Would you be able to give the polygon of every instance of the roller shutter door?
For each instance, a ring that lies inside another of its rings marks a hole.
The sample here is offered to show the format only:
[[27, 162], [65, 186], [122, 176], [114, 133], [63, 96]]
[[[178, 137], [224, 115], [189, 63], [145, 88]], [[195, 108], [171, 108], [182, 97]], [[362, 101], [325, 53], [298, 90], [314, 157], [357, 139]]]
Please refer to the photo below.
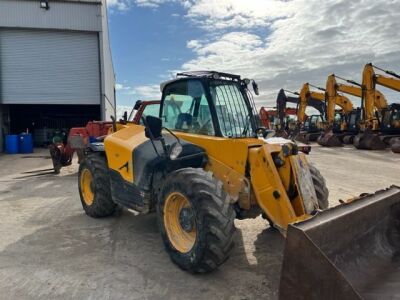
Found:
[[100, 104], [100, 83], [98, 35], [94, 33], [68, 32], [36, 30], [0, 29], [0, 103], [9, 104]]

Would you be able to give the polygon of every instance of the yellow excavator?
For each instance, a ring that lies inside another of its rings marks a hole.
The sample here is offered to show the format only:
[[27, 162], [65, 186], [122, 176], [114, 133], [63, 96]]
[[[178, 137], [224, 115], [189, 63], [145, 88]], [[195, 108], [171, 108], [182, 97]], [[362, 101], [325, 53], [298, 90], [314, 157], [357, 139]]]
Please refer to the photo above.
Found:
[[299, 101], [297, 107], [297, 120], [296, 129], [293, 131], [292, 138], [300, 142], [308, 144], [311, 141], [316, 141], [319, 136], [322, 129], [322, 125], [324, 121], [325, 114], [306, 116], [306, 108], [310, 106], [310, 100], [319, 101], [324, 104], [324, 113], [326, 110], [326, 106], [324, 102], [324, 94], [319, 92], [313, 91], [310, 89], [311, 83], [304, 83], [301, 88], [300, 93], [297, 92], [293, 93], [299, 96]]
[[[279, 118], [279, 128], [276, 132], [275, 136], [277, 136], [294, 139], [298, 139], [300, 130], [305, 121], [299, 122], [297, 118], [299, 117], [303, 120], [306, 120], [307, 124], [311, 124], [311, 126], [317, 127], [317, 120], [318, 122], [322, 121], [322, 117], [325, 116], [325, 109], [326, 111], [325, 103], [317, 99], [313, 99], [311, 96], [306, 99], [306, 105], [315, 109], [319, 112], [319, 115], [313, 115], [309, 117], [305, 113], [305, 109], [299, 112], [299, 107], [303, 107], [305, 102], [303, 98], [303, 104], [300, 104], [301, 99], [298, 92], [281, 89], [278, 94], [276, 105]], [[287, 104], [288, 102], [296, 104], [296, 108], [294, 108], [294, 112], [296, 116], [296, 121], [285, 120], [285, 115], [287, 112]], [[290, 96], [286, 96], [285, 92], [287, 92], [296, 95], [297, 97]], [[307, 136], [307, 142], [309, 139]]]
[[[331, 130], [335, 121], [335, 106], [338, 105], [345, 114], [349, 113], [353, 108], [351, 101], [345, 96], [337, 94], [328, 94], [327, 89], [331, 87], [327, 87], [326, 89], [312, 85], [308, 83], [303, 84], [303, 85], [299, 95], [300, 101], [299, 100], [298, 116], [299, 122], [304, 122], [303, 128], [305, 129], [305, 133], [300, 133], [298, 139], [308, 141], [318, 140], [319, 143], [324, 146], [339, 146], [342, 144], [340, 139], [335, 135], [329, 133]], [[305, 120], [304, 115], [310, 98], [318, 100], [324, 103], [326, 107], [325, 112], [325, 116], [310, 116], [308, 120]], [[310, 91], [310, 85], [322, 91], [322, 92]], [[321, 135], [321, 131], [325, 130], [325, 133]], [[320, 121], [314, 123], [315, 119]]]
[[[347, 129], [347, 123], [346, 121], [348, 116], [354, 109], [352, 102], [346, 97], [338, 93], [337, 84], [334, 75], [328, 76], [325, 89], [319, 88], [324, 91], [325, 100], [327, 104], [327, 108], [326, 112], [327, 118], [327, 122], [324, 127], [324, 131], [318, 139], [317, 141], [320, 145], [329, 147], [333, 147], [342, 146], [343, 136], [338, 136], [337, 132], [334, 132], [335, 124], [336, 119], [337, 121], [336, 115], [339, 115], [339, 122], [338, 127], [336, 131], [342, 132]], [[336, 105], [341, 107], [341, 112], [336, 112]]]
[[366, 195], [328, 210], [328, 190], [321, 174], [306, 158], [292, 141], [279, 138], [265, 139], [257, 121], [257, 115], [250, 87], [258, 95], [258, 86], [254, 81], [243, 79], [238, 75], [208, 71], [179, 73], [176, 78], [161, 85], [162, 94], [159, 117], [147, 116], [143, 120], [144, 125], [128, 124], [118, 127], [105, 138], [89, 145], [79, 169], [78, 184], [81, 203], [87, 215], [98, 218], [113, 215], [120, 206], [132, 209], [142, 214], [156, 213], [162, 240], [172, 261], [184, 270], [195, 273], [204, 273], [214, 270], [228, 259], [233, 247], [236, 219], [252, 218], [262, 215], [287, 238], [280, 287], [280, 299], [356, 299], [373, 295], [378, 298], [394, 296], [400, 292], [400, 285], [398, 281], [386, 288], [386, 279], [399, 278], [398, 257], [399, 249], [400, 188], [393, 187], [373, 195]]
[[[336, 132], [342, 134], [341, 140], [346, 144], [352, 144], [354, 137], [359, 131], [359, 123], [361, 116], [361, 108], [354, 109], [351, 102], [351, 110], [349, 106], [346, 110], [345, 114], [336, 115], [335, 119], [339, 119], [340, 128], [336, 128]], [[334, 74], [332, 74], [327, 78], [326, 88], [328, 97], [332, 97], [332, 95], [336, 95], [340, 92], [351, 95], [357, 97], [362, 98], [362, 92], [361, 85], [351, 80], [345, 79]], [[352, 85], [337, 82], [336, 78], [343, 80]]]
[[[354, 140], [354, 146], [359, 149], [367, 149], [374, 150], [386, 148], [392, 138], [396, 138], [400, 136], [400, 106], [396, 103], [389, 105], [385, 97], [376, 90], [376, 85], [380, 85], [396, 91], [400, 91], [400, 76], [394, 72], [382, 69], [370, 63], [365, 65], [362, 77], [362, 95], [363, 109], [361, 127], [363, 132], [356, 136]], [[388, 77], [380, 74], [376, 74], [374, 68], [392, 76]]]

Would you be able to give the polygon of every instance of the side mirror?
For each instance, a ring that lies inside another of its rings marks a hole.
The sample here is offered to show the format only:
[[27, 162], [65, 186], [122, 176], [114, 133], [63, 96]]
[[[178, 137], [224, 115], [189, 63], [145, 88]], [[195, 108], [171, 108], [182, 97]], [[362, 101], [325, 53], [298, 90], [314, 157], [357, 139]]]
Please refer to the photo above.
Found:
[[252, 84], [253, 90], [256, 96], [257, 95], [258, 97], [259, 93], [259, 90], [258, 85], [253, 79]]
[[159, 118], [149, 115], [144, 119], [145, 129], [145, 136], [148, 138], [155, 140], [160, 139], [162, 136], [161, 132], [162, 130], [162, 120]]
[[137, 100], [134, 106], [134, 110], [138, 110], [142, 104], [143, 102], [141, 100]]

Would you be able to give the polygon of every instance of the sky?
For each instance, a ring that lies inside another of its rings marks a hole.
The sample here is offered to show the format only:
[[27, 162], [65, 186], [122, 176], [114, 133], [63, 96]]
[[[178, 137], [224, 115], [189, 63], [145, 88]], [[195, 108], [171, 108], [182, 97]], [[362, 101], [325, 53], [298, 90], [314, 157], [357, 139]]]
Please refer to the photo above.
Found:
[[[239, 74], [243, 77], [255, 79], [259, 85], [261, 95], [255, 98], [257, 106], [274, 107], [278, 91], [282, 88], [298, 92], [305, 81], [324, 88], [328, 74], [334, 74], [360, 82], [363, 66], [370, 62], [386, 69], [400, 73], [400, 0], [280, 0], [108, 0], [109, 26], [114, 66], [116, 75], [117, 105], [120, 110], [131, 107], [137, 99], [158, 99], [160, 95], [159, 86], [161, 82], [173, 78], [178, 71], [193, 70], [213, 70]], [[379, 87], [390, 102], [398, 101], [398, 95], [393, 91]], [[359, 99], [349, 96], [356, 106], [360, 105]]]

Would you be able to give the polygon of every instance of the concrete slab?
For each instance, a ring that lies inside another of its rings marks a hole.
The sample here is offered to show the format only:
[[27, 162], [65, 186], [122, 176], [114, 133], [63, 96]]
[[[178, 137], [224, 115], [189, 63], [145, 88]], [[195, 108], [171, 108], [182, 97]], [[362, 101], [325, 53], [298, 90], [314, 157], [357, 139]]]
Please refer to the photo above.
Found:
[[[215, 273], [204, 275], [192, 275], [182, 271], [173, 264], [164, 250], [154, 215], [138, 216], [129, 211], [124, 211], [119, 215], [103, 219], [93, 219], [86, 216], [82, 210], [77, 189], [77, 164], [64, 168], [59, 176], [50, 172], [52, 165], [46, 150], [42, 149], [32, 155], [0, 156], [0, 299], [7, 299], [181, 299], [275, 299], [277, 294], [284, 241], [278, 232], [269, 228], [263, 219], [236, 221], [238, 232], [235, 240], [236, 246], [231, 258]], [[345, 199], [363, 192], [370, 192], [394, 184], [400, 185], [400, 155], [385, 151], [372, 152], [355, 150], [350, 147], [339, 149], [330, 149], [315, 146], [309, 157], [326, 178], [330, 191], [330, 203], [334, 206], [339, 198]]]

